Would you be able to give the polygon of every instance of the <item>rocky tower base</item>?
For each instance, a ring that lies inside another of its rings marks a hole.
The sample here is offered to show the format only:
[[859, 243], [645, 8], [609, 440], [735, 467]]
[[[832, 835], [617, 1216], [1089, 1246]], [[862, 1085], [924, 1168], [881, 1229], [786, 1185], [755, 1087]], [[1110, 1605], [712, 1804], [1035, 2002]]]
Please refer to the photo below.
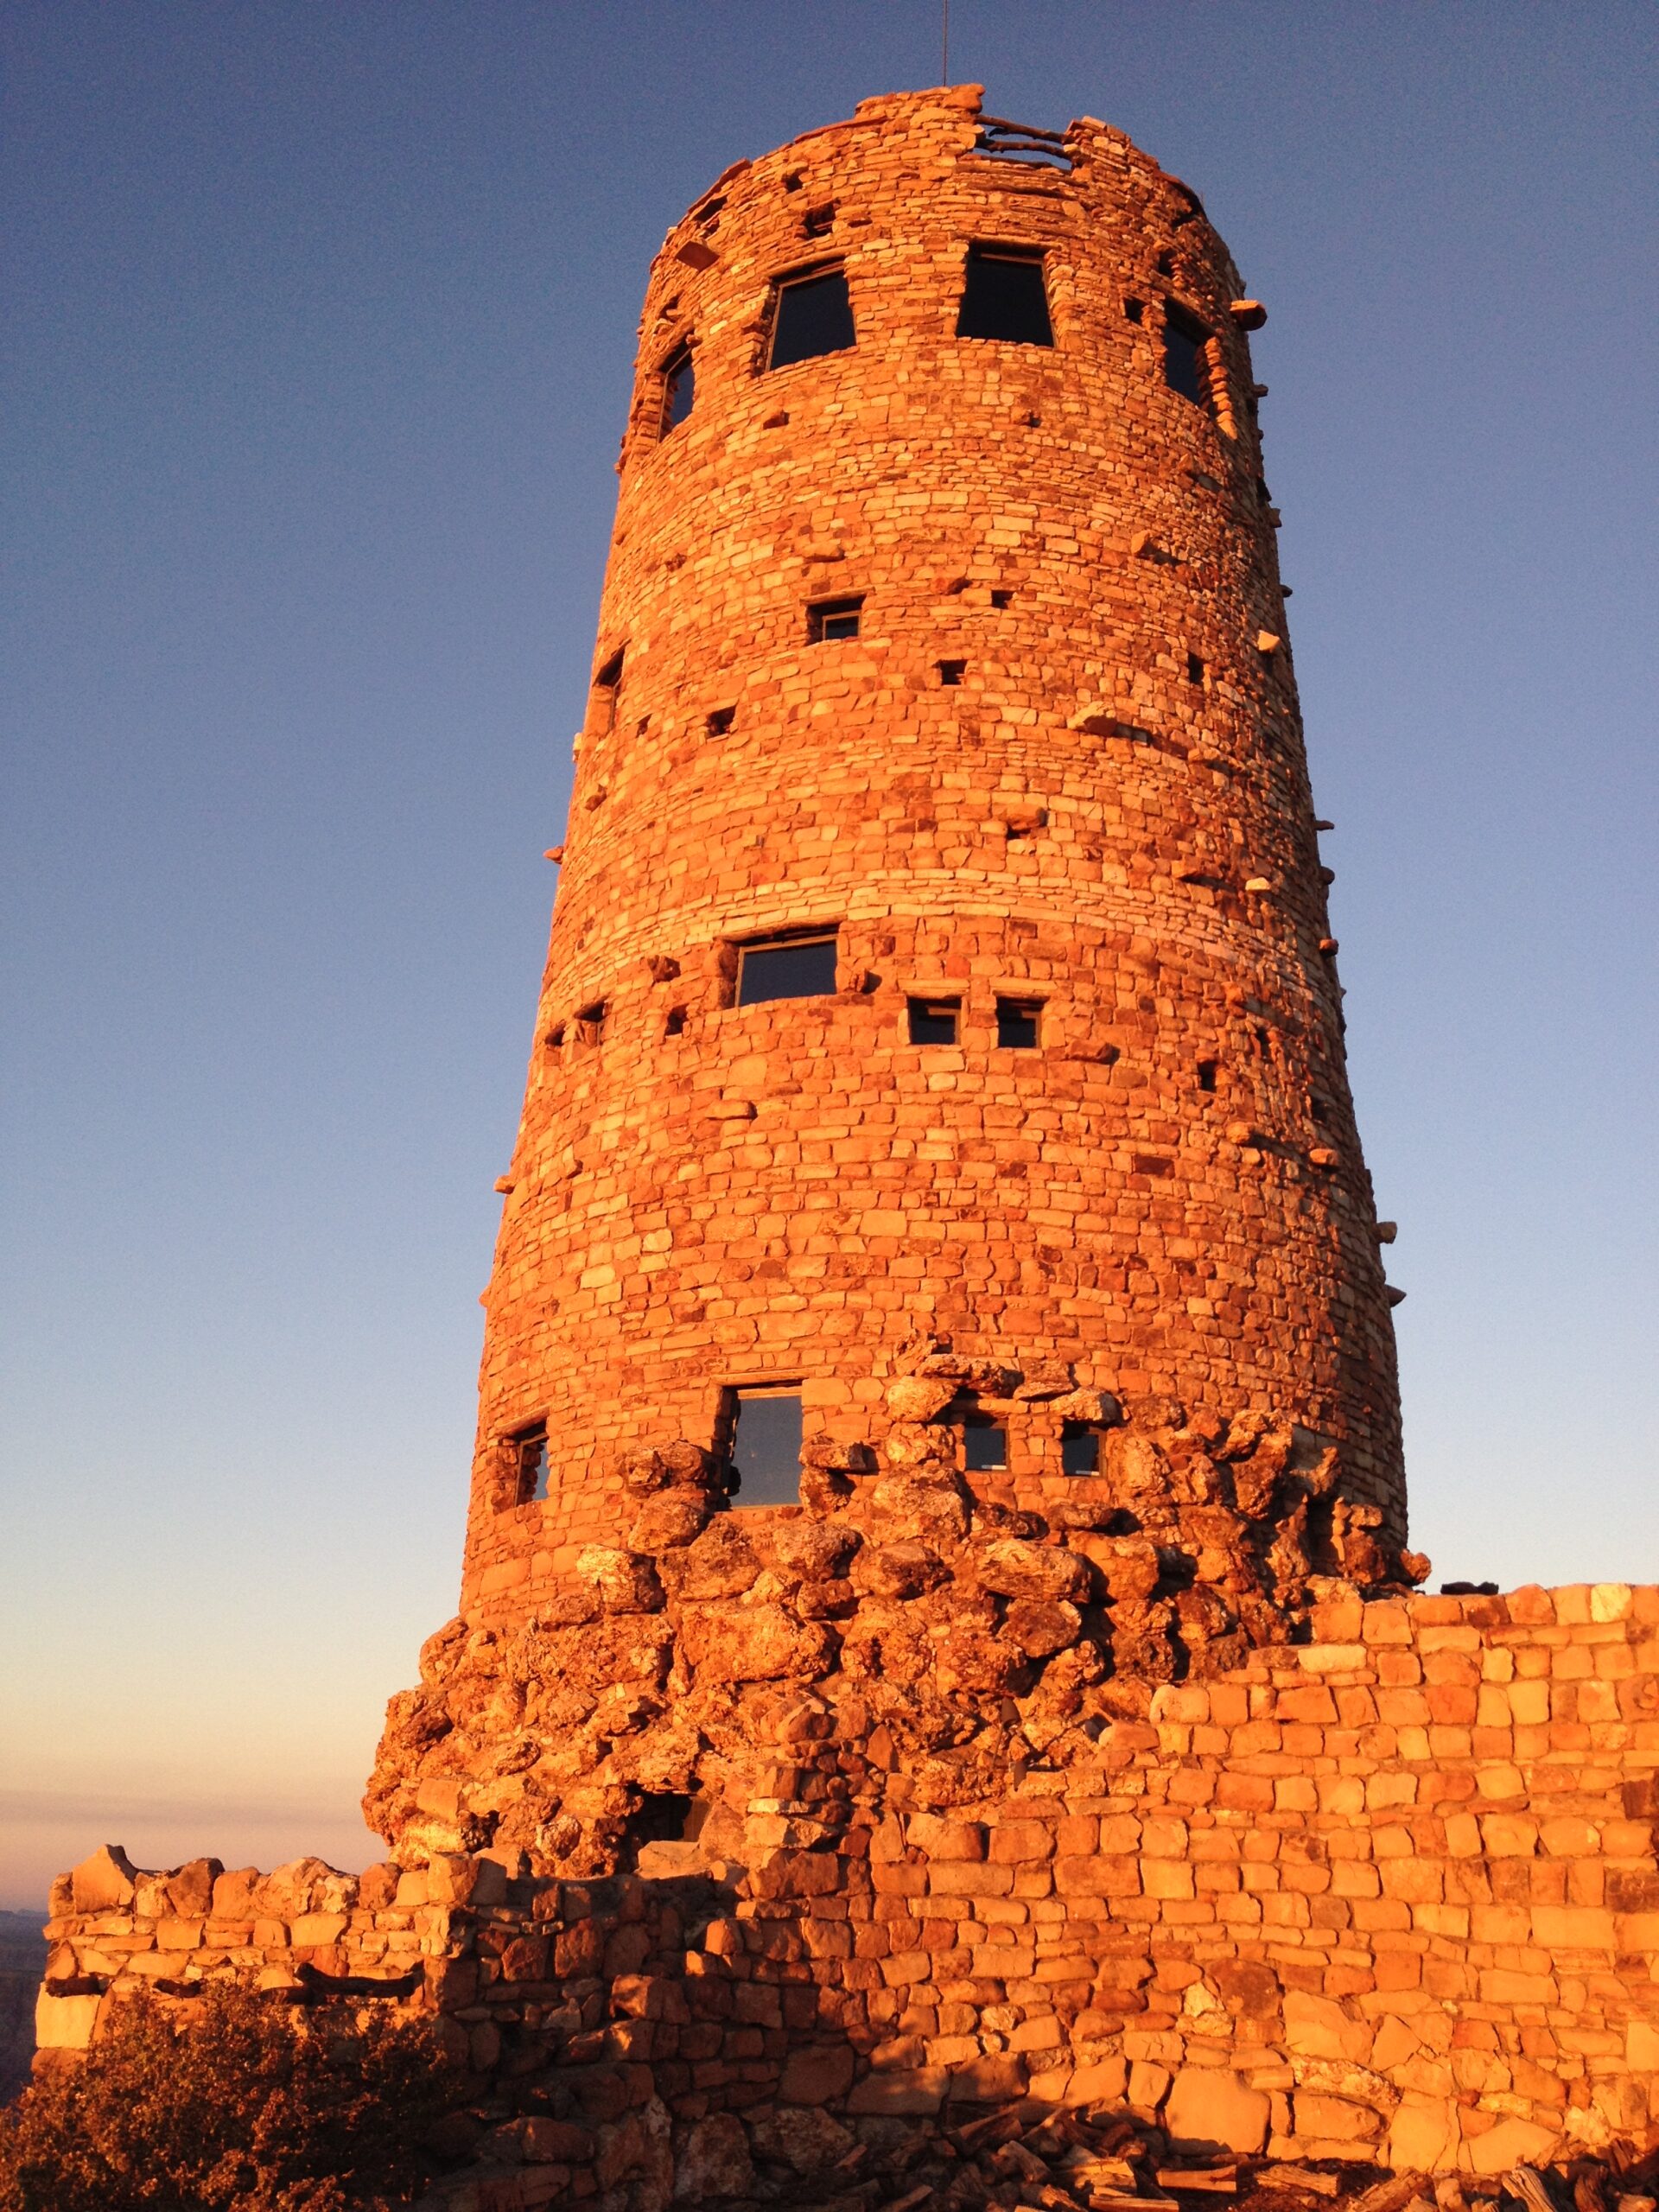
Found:
[[[1382, 1540], [1382, 1511], [1333, 1497], [1335, 1452], [1261, 1413], [1205, 1421], [1166, 1397], [1129, 1402], [1075, 1389], [1065, 1370], [1021, 1375], [919, 1342], [888, 1392], [881, 1452], [823, 1437], [808, 1444], [800, 1509], [726, 1512], [720, 1465], [690, 1442], [622, 1454], [615, 1479], [631, 1493], [627, 1548], [586, 1547], [563, 1563], [568, 1588], [524, 1621], [514, 1590], [452, 1623], [423, 1648], [421, 1687], [393, 1700], [365, 1814], [402, 1863], [493, 1846], [525, 1853], [532, 1873], [589, 1878], [626, 1868], [639, 1842], [695, 1832], [728, 1851], [775, 1741], [768, 1716], [779, 1694], [815, 1694], [853, 1765], [838, 1786], [944, 1808], [997, 1795], [1028, 1770], [1057, 1777], [1091, 1767], [1115, 1723], [1144, 1721], [1154, 1688], [1238, 1666], [1251, 1649], [1305, 1637], [1319, 1596], [1410, 1587], [1428, 1563]], [[1098, 1472], [1025, 1482], [957, 1472], [949, 1408], [969, 1390], [992, 1408], [1033, 1402], [1097, 1432]]]
[[[537, 1872], [517, 1844], [340, 1877], [312, 1860], [264, 1878], [201, 1861], [171, 1876], [141, 1875], [105, 1853], [60, 1885], [40, 2026], [48, 2050], [85, 2046], [107, 2006], [141, 1980], [183, 2002], [206, 1976], [235, 1975], [293, 1995], [343, 1986], [435, 2009], [474, 2069], [490, 2183], [461, 2199], [475, 2209], [589, 2200], [607, 2212], [660, 2212], [671, 2202], [780, 2198], [802, 2158], [883, 2158], [918, 2131], [1008, 2111], [1127, 2109], [1177, 2158], [1230, 2154], [1481, 2177], [1644, 2139], [1659, 2116], [1659, 1590], [1614, 1585], [1443, 1599], [1326, 1589], [1307, 1608], [1307, 1642], [1261, 1648], [1203, 1679], [1145, 1686], [1092, 1728], [1067, 1710], [1118, 1679], [1053, 1692], [1048, 1756], [1026, 1732], [1049, 1674], [966, 1744], [937, 1740], [950, 1700], [944, 1659], [910, 1693], [928, 1749], [909, 1749], [897, 1707], [849, 1682], [732, 1680], [728, 1728], [688, 1765], [689, 1710], [707, 1733], [712, 1688], [659, 1699], [650, 1669], [590, 1702], [565, 1744], [582, 1790], [556, 1840], [622, 1867], [587, 1879]], [[677, 1646], [699, 1597], [678, 1612], [608, 1614], [580, 1631], [604, 1675], [621, 1651]], [[640, 1840], [632, 1792], [679, 1805], [720, 1771], [722, 1792], [697, 1836]], [[755, 1582], [723, 1614], [792, 1643], [831, 1631], [790, 1615]], [[1113, 2206], [1135, 2183], [1072, 2166], [1041, 2183], [1077, 2205]], [[419, 1783], [420, 1821], [460, 1818], [458, 1779]], [[1085, 1556], [1025, 1537], [995, 1538], [1017, 1558]], [[494, 1659], [477, 1677], [512, 1698], [526, 1681]], [[1087, 1612], [1073, 1596], [1021, 1594], [1002, 1603]], [[926, 1601], [888, 1599], [894, 1634]], [[465, 1640], [456, 1640], [445, 1681], [468, 1681]], [[624, 1753], [605, 1779], [601, 1741]]]

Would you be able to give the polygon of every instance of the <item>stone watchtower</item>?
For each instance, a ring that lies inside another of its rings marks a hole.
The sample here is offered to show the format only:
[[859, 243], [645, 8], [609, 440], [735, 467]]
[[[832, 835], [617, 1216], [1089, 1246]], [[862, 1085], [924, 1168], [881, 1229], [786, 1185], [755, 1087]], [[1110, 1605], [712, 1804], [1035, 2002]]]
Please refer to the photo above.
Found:
[[[1313, 1577], [1397, 1578], [1406, 1515], [1389, 1291], [1344, 1072], [1338, 987], [1245, 334], [1262, 321], [1195, 194], [1102, 122], [1052, 133], [997, 123], [961, 87], [867, 100], [853, 117], [727, 171], [667, 236], [647, 289], [601, 626], [522, 1119], [490, 1287], [460, 1633], [486, 1637], [742, 1594], [687, 1562], [738, 1544], [760, 1559], [791, 1620], [836, 1620], [857, 1597], [799, 1600], [772, 1548], [815, 1514], [884, 1534], [868, 1474], [925, 1472], [953, 1493], [948, 1523], [1051, 1548], [1162, 1548], [1133, 1601], [1166, 1614], [1100, 1625], [1103, 1664], [1156, 1678], [1282, 1632]], [[393, 1828], [429, 1764], [395, 1716], [375, 1803]]]
[[113, 2002], [220, 1978], [429, 2006], [465, 2063], [480, 2159], [448, 2202], [660, 2212], [677, 2204], [1055, 2202], [1128, 2211], [1332, 2177], [1214, 2167], [1215, 2152], [1395, 2166], [1391, 2205], [1436, 2173], [1528, 2181], [1548, 2158], [1600, 2202], [1586, 2152], [1647, 2141], [1659, 2116], [1659, 1592], [1622, 1586], [1413, 1594], [1387, 1287], [1344, 1072], [1339, 1007], [1244, 335], [1261, 321], [1193, 194], [1102, 123], [1020, 130], [956, 88], [885, 99], [722, 178], [668, 236], [649, 285], [610, 568], [527, 1092], [492, 1280], [461, 1611], [423, 1646], [418, 1686], [393, 1696], [364, 1809], [391, 1859], [354, 1878], [307, 1859], [264, 1877], [204, 1859], [163, 1875], [102, 1852], [56, 1887], [42, 2040], [80, 2049]]

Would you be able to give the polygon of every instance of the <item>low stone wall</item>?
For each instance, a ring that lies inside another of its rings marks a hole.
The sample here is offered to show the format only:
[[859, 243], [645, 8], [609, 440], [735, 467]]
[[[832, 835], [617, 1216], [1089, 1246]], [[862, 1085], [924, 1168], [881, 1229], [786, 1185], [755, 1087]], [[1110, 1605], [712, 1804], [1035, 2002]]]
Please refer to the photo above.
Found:
[[40, 2025], [43, 2049], [85, 2046], [103, 2009], [140, 1980], [179, 1999], [206, 1975], [232, 1974], [290, 1995], [345, 1987], [437, 2011], [478, 2075], [489, 2158], [520, 2171], [505, 2202], [537, 2203], [648, 2182], [723, 2143], [728, 2164], [817, 2129], [827, 2145], [967, 2104], [1123, 2102], [1183, 2144], [1478, 2175], [1641, 2137], [1659, 2115], [1659, 1590], [1610, 1585], [1484, 1598], [1336, 1598], [1314, 1608], [1313, 1642], [1259, 1651], [1227, 1674], [1154, 1692], [1147, 1717], [1110, 1723], [1089, 1767], [1013, 1770], [995, 1794], [941, 1810], [917, 1803], [911, 1779], [870, 1764], [858, 1698], [804, 1694], [779, 1711], [774, 1759], [747, 1806], [741, 1857], [714, 1858], [699, 1841], [643, 1843], [632, 1871], [590, 1883], [531, 1877], [523, 1853], [435, 1856], [427, 1866], [341, 1877], [311, 1859], [264, 1878], [201, 1861], [168, 1875], [139, 1873], [105, 1851], [58, 1885]]

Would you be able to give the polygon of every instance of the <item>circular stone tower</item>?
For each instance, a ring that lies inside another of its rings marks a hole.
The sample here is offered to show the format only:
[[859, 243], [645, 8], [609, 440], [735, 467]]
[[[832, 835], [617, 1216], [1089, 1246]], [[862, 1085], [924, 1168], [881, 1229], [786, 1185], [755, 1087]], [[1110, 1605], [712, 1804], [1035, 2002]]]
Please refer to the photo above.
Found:
[[632, 1512], [618, 1454], [681, 1439], [729, 1459], [734, 1425], [881, 1442], [899, 1375], [952, 1382], [968, 1483], [1017, 1511], [1109, 1474], [1097, 1437], [1119, 1416], [1204, 1441], [1219, 1463], [1273, 1429], [1323, 1496], [1396, 1546], [1406, 1532], [1389, 1296], [1344, 1073], [1342, 1019], [1245, 333], [1262, 320], [1194, 194], [1099, 121], [1051, 135], [986, 118], [975, 86], [889, 97], [722, 176], [670, 233], [650, 275], [594, 665], [523, 1115], [491, 1282], [463, 1602], [469, 1618], [510, 1624], [565, 1580], [585, 1545], [620, 1545]]

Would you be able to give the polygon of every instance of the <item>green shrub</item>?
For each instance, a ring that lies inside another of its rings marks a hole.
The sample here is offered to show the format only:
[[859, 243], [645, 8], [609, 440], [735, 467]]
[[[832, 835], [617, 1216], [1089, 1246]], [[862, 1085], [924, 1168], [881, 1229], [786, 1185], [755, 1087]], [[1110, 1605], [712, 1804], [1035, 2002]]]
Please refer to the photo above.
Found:
[[376, 2212], [407, 2202], [431, 2169], [420, 2146], [441, 2116], [459, 2101], [461, 2077], [442, 2055], [429, 2021], [400, 2021], [343, 1998], [296, 2009], [243, 1990], [217, 1986], [173, 2013], [148, 1996], [121, 2005], [81, 2065], [37, 2082], [0, 2113], [0, 2212]]

